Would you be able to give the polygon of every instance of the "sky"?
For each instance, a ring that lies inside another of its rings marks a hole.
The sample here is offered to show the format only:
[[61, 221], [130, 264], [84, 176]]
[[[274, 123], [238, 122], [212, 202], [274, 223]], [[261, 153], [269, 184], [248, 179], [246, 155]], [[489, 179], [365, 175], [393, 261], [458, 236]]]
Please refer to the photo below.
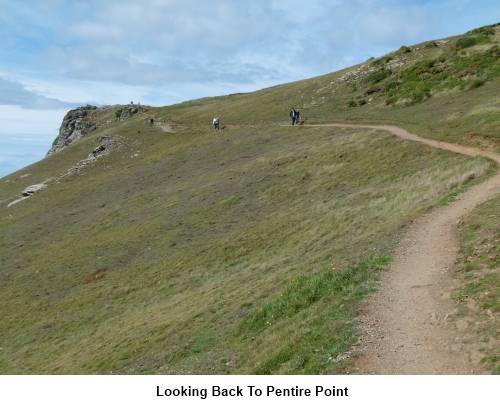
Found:
[[460, 34], [481, 26], [500, 22], [500, 2], [496, 0], [257, 0], [250, 1], [203, 0], [0, 0], [0, 178], [43, 158], [56, 137], [66, 111], [88, 103], [97, 106], [139, 102], [144, 105], [161, 106], [203, 97], [250, 91], [333, 72], [383, 55], [401, 47]]

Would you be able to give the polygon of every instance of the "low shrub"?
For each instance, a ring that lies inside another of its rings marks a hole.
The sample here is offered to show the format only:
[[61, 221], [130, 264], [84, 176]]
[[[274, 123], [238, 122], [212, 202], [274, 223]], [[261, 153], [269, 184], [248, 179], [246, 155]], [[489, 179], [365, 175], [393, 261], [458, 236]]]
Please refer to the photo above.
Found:
[[396, 97], [391, 97], [386, 100], [385, 104], [388, 105], [395, 105], [399, 99], [399, 97], [395, 96]]
[[486, 56], [494, 58], [498, 58], [500, 55], [500, 48], [496, 45], [486, 51], [485, 54]]
[[[390, 70], [382, 68], [366, 76], [365, 82], [373, 85], [364, 92], [365, 97], [378, 92], [387, 96], [386, 105], [395, 105], [408, 106], [423, 101], [440, 90], [449, 89], [471, 90], [482, 86], [487, 82], [500, 76], [500, 48], [496, 45], [484, 51], [462, 56], [458, 55], [457, 52], [443, 54], [434, 59], [417, 61], [414, 65], [397, 72], [394, 76]], [[467, 38], [462, 38], [461, 46], [467, 45]], [[471, 43], [478, 43], [474, 38]], [[384, 83], [374, 85], [380, 82]]]
[[477, 44], [477, 41], [475, 37], [465, 37], [457, 40], [455, 44], [455, 47], [459, 49], [462, 49], [473, 46]]
[[373, 72], [368, 75], [367, 74], [366, 80], [373, 85], [385, 79], [391, 75], [392, 71], [388, 69], [380, 69], [379, 71]]
[[372, 62], [371, 65], [373, 67], [381, 66], [388, 63], [393, 60], [393, 58], [389, 56], [387, 56], [378, 59]]
[[384, 89], [387, 93], [388, 92], [391, 90], [396, 89], [399, 85], [399, 83], [397, 82], [390, 82], [385, 84]]
[[487, 36], [476, 36], [474, 37], [464, 37], [457, 40], [455, 44], [455, 48], [460, 49], [462, 49], [474, 46], [479, 44], [491, 42]]
[[469, 87], [470, 90], [478, 88], [484, 85], [486, 81], [484, 79], [480, 78], [475, 80], [474, 80]]
[[482, 27], [469, 31], [468, 34], [473, 34], [490, 35], [494, 35], [495, 33], [495, 29], [491, 26], [486, 26]]
[[379, 86], [371, 86], [370, 88], [365, 91], [364, 96], [366, 96], [374, 94], [382, 91], [382, 88]]

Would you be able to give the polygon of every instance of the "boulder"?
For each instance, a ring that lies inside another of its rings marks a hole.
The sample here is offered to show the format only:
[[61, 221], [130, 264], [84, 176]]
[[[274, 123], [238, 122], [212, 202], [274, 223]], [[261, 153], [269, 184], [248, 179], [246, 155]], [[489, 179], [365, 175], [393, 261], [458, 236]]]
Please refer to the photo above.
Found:
[[22, 191], [21, 194], [24, 196], [30, 196], [34, 194], [36, 192], [46, 187], [46, 184], [42, 183], [41, 184], [37, 184], [29, 186]]

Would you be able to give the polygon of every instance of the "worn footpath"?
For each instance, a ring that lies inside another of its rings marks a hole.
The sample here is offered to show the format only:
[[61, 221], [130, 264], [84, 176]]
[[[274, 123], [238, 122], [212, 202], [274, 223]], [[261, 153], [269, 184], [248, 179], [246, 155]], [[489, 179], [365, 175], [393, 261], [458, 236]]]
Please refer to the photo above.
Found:
[[[458, 319], [455, 315], [456, 307], [451, 297], [454, 285], [450, 272], [459, 249], [459, 242], [453, 231], [464, 215], [472, 211], [475, 207], [500, 193], [500, 173], [488, 180], [471, 188], [447, 206], [440, 207], [416, 219], [410, 224], [407, 234], [397, 247], [390, 268], [382, 277], [379, 290], [369, 298], [361, 309], [359, 318], [362, 328], [360, 344], [355, 350], [357, 355], [353, 372], [367, 374], [425, 374], [481, 374], [486, 372], [479, 363], [478, 355], [470, 351], [461, 343], [473, 334], [468, 320]], [[481, 154], [487, 156], [500, 163], [500, 154], [422, 138], [396, 126], [329, 124], [324, 124], [320, 126], [362, 127], [386, 130], [402, 138], [418, 141], [427, 145], [473, 156]]]

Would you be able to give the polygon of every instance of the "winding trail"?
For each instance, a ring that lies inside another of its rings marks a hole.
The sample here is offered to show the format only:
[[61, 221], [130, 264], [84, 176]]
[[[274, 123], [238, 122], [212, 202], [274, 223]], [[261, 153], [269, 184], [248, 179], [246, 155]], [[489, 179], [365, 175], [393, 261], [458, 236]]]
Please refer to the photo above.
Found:
[[[355, 372], [367, 374], [387, 374], [391, 375], [412, 374], [428, 375], [433, 374], [481, 374], [486, 373], [479, 363], [479, 357], [473, 353], [468, 353], [462, 342], [466, 337], [471, 336], [470, 320], [449, 316], [456, 312], [456, 307], [450, 296], [454, 286], [450, 272], [459, 249], [459, 242], [454, 233], [454, 228], [460, 221], [462, 217], [470, 212], [478, 205], [500, 194], [500, 172], [485, 181], [469, 189], [448, 206], [440, 207], [412, 221], [407, 234], [397, 247], [389, 271], [383, 274], [379, 290], [368, 299], [361, 311], [359, 319], [362, 327], [362, 335], [355, 362]], [[484, 155], [500, 163], [500, 154], [423, 138], [396, 126], [376, 125], [321, 124], [316, 126], [335, 126], [379, 129], [391, 132], [399, 137], [420, 142], [426, 145], [473, 156]]]
[[[393, 260], [388, 271], [382, 275], [379, 290], [368, 298], [361, 310], [358, 318], [363, 329], [359, 347], [354, 349], [356, 356], [353, 372], [362, 374], [421, 375], [486, 374], [479, 362], [480, 354], [471, 351], [462, 342], [469, 337], [474, 338], [470, 324], [474, 319], [458, 319], [453, 316], [456, 312], [456, 306], [451, 298], [455, 286], [450, 272], [459, 249], [459, 242], [454, 233], [455, 226], [478, 205], [500, 194], [500, 172], [459, 195], [453, 203], [436, 209], [412, 221], [405, 236], [395, 249]], [[401, 138], [420, 142], [425, 145], [472, 156], [481, 155], [486, 156], [500, 163], [500, 154], [488, 151], [423, 138], [396, 126], [330, 123], [304, 125], [308, 127], [347, 127], [376, 129], [387, 131]], [[164, 131], [171, 129], [161, 126]]]

